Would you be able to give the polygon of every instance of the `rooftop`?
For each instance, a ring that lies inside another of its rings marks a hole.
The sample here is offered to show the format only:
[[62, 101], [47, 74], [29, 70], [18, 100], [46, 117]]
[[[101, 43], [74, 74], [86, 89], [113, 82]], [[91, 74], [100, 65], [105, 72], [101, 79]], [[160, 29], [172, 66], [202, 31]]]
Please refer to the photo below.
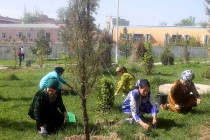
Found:
[[0, 28], [60, 28], [60, 27], [54, 24], [0, 24]]

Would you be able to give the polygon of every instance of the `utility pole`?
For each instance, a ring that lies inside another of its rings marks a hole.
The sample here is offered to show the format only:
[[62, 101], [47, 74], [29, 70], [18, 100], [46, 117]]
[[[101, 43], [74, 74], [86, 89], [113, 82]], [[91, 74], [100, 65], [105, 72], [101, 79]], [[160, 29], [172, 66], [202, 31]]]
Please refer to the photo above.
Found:
[[118, 61], [118, 31], [119, 17], [119, 0], [117, 0], [117, 12], [116, 25], [116, 60], [115, 62], [117, 65]]

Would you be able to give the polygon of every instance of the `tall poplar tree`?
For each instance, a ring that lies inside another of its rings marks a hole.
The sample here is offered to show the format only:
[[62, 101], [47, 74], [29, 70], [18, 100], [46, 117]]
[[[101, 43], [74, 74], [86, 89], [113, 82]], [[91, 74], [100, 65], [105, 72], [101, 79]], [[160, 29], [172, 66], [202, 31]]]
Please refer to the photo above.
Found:
[[81, 99], [82, 109], [83, 113], [84, 133], [85, 139], [88, 140], [90, 139], [90, 131], [88, 113], [87, 106], [87, 102], [88, 94], [92, 92], [91, 90], [93, 87], [97, 79], [100, 74], [100, 67], [101, 65], [99, 49], [97, 47], [98, 41], [97, 36], [98, 38], [98, 32], [95, 24], [94, 23], [94, 19], [93, 14], [95, 14], [98, 6], [98, 0], [69, 0], [69, 4], [67, 8], [65, 20], [65, 26], [62, 30], [62, 35], [69, 34], [66, 41], [69, 47], [71, 47], [74, 53], [74, 57], [76, 61], [73, 61], [74, 65], [70, 64], [70, 72], [69, 74], [73, 83], [75, 83], [74, 88], [78, 93]]

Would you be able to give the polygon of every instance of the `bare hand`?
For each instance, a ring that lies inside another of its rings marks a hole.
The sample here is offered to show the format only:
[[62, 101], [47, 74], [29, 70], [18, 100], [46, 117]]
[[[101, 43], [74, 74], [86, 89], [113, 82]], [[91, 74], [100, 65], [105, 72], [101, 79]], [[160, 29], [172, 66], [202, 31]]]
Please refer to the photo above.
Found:
[[64, 113], [64, 123], [68, 122], [69, 118], [67, 113], [65, 111]]
[[175, 106], [175, 109], [180, 109], [180, 106], [177, 104], [175, 104], [174, 108]]
[[156, 118], [153, 118], [153, 120], [152, 124], [155, 125], [157, 124], [157, 122]]
[[147, 125], [149, 124], [142, 122], [144, 121], [140, 121], [139, 123], [143, 128], [147, 130], [150, 129], [150, 125]]
[[196, 101], [199, 106], [201, 103], [201, 99], [199, 98], [197, 98], [197, 101]]

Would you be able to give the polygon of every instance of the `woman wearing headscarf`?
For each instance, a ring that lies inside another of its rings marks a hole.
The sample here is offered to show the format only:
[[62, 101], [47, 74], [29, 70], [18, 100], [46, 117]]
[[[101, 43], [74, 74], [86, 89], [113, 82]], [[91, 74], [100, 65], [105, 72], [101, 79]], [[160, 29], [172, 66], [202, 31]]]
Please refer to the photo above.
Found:
[[118, 67], [117, 67], [116, 71], [117, 73], [121, 78], [119, 82], [118, 83], [117, 87], [115, 91], [115, 95], [118, 95], [119, 92], [123, 92], [126, 96], [127, 95], [129, 91], [133, 89], [135, 86], [135, 78], [133, 74], [129, 73], [125, 67], [124, 66], [120, 66]]
[[152, 120], [152, 124], [155, 125], [156, 125], [157, 122], [156, 115], [158, 113], [158, 109], [157, 108], [151, 101], [152, 100], [151, 97], [150, 84], [148, 80], [146, 79], [139, 79], [136, 84], [134, 89], [129, 92], [123, 104], [122, 109], [125, 114], [128, 114], [128, 118], [126, 120], [130, 121], [130, 123], [134, 123], [132, 122], [134, 121], [145, 129], [149, 129], [150, 127], [149, 123], [147, 122], [146, 121], [143, 116], [145, 114], [152, 114], [153, 119]]
[[55, 79], [49, 79], [47, 83], [47, 85], [45, 89], [41, 90], [38, 91], [35, 95], [30, 107], [28, 114], [30, 117], [36, 121], [36, 127], [39, 133], [43, 135], [47, 135], [52, 133], [56, 133], [62, 126], [64, 122], [64, 120], [67, 121], [68, 119], [68, 117], [67, 112], [62, 100], [61, 93], [59, 92], [55, 92], [57, 91], [59, 86], [59, 82]]
[[62, 67], [55, 67], [54, 71], [50, 72], [42, 78], [39, 84], [40, 89], [45, 89], [47, 85], [48, 80], [52, 78], [54, 78], [58, 80], [59, 82], [59, 84], [58, 89], [61, 90], [62, 88], [62, 84], [64, 84], [71, 88], [72, 90], [72, 88], [62, 76], [63, 72], [64, 72], [64, 68]]
[[164, 110], [169, 109], [174, 112], [181, 113], [187, 113], [191, 111], [193, 107], [195, 107], [201, 103], [201, 99], [197, 90], [193, 82], [192, 81], [194, 78], [194, 72], [193, 74], [192, 70], [186, 70], [181, 73], [181, 78], [174, 83], [168, 95], [168, 101], [169, 103], [164, 105], [162, 104], [161, 103], [160, 108]]

